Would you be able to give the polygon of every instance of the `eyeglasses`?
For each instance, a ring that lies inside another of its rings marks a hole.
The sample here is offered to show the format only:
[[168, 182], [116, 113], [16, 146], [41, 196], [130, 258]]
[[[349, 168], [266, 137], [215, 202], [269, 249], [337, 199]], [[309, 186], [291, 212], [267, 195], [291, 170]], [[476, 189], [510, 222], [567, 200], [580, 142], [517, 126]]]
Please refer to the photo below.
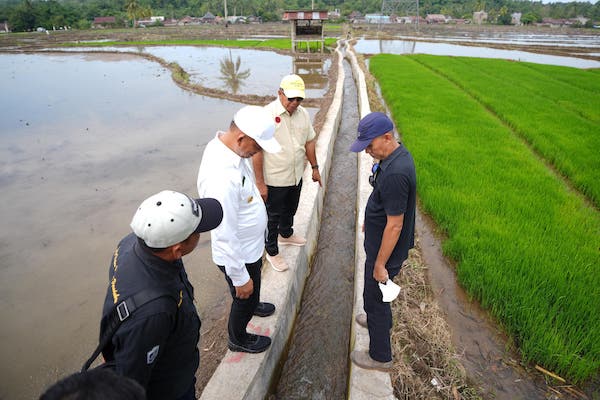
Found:
[[292, 98], [287, 98], [288, 102], [291, 102], [289, 103], [296, 101], [299, 103], [303, 101], [303, 98], [301, 97], [296, 97]]
[[376, 179], [380, 170], [381, 170], [379, 163], [377, 162], [378, 163], [374, 163], [371, 170], [372, 171], [372, 175], [369, 176], [369, 184], [374, 187], [376, 182]]

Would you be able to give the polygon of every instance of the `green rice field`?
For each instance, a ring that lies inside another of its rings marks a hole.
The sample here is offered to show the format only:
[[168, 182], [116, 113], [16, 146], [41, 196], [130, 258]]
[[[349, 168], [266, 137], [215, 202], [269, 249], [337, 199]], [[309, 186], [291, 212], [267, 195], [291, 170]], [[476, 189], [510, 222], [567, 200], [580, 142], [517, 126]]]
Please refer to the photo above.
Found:
[[382, 93], [405, 143], [415, 158], [420, 202], [424, 211], [431, 215], [447, 237], [443, 246], [445, 254], [456, 261], [458, 279], [470, 294], [488, 309], [515, 341], [525, 362], [535, 363], [576, 383], [582, 383], [600, 373], [600, 81], [598, 72], [501, 60], [415, 55], [407, 56], [379, 55], [370, 59], [370, 69], [380, 84]]

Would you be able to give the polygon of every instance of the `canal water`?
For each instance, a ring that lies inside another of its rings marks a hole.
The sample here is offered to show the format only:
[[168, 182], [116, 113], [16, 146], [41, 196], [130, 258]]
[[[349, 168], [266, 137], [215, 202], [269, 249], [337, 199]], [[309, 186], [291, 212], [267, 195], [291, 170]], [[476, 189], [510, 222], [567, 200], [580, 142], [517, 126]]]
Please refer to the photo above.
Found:
[[355, 137], [359, 118], [356, 89], [349, 64], [344, 60], [344, 96], [341, 121], [333, 151], [332, 162], [323, 207], [317, 248], [303, 292], [300, 309], [296, 319], [287, 354], [282, 362], [279, 381], [270, 399], [307, 399], [320, 400], [345, 398], [348, 385], [348, 356], [352, 318], [354, 284], [357, 174], [357, 158], [355, 153], [350, 153], [349, 148]]

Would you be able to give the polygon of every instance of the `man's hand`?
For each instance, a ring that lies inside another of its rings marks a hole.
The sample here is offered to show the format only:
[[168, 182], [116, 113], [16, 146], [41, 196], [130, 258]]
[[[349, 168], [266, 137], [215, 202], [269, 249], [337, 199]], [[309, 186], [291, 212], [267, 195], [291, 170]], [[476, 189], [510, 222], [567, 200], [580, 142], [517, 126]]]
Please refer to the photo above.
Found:
[[313, 182], [318, 182], [321, 187], [322, 187], [321, 176], [319, 171], [318, 168], [314, 168], [312, 171], [312, 178]]
[[253, 291], [253, 280], [250, 278], [247, 283], [241, 286], [237, 286], [235, 287], [236, 291], [236, 297], [240, 299], [247, 299], [252, 295]]
[[378, 282], [383, 283], [387, 282], [387, 281], [389, 277], [388, 272], [385, 266], [381, 266], [375, 265], [374, 268], [373, 274], [373, 278]]
[[258, 182], [257, 180], [256, 184], [260, 194], [264, 202], [266, 202], [268, 197], [268, 192], [267, 185], [263, 182]]

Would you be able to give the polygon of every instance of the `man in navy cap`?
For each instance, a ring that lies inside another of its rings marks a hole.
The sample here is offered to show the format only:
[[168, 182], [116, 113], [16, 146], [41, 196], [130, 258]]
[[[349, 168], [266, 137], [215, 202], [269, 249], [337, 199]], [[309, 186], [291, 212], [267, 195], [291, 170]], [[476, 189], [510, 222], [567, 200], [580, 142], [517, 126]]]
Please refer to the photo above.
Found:
[[366, 255], [363, 293], [365, 314], [357, 314], [356, 319], [360, 325], [368, 328], [370, 340], [369, 351], [352, 351], [351, 356], [354, 363], [362, 368], [386, 371], [392, 368], [392, 356], [390, 340], [390, 330], [392, 326], [392, 317], [390, 303], [384, 301], [378, 283], [385, 283], [399, 273], [401, 266], [407, 258], [409, 249], [414, 247], [414, 233], [416, 198], [416, 176], [414, 162], [408, 150], [394, 138], [392, 121], [384, 114], [379, 112], [371, 112], [358, 123], [358, 137], [349, 150], [353, 152], [364, 151], [378, 161], [373, 165], [372, 174], [369, 179], [373, 189], [366, 206], [364, 225], [364, 246]]

